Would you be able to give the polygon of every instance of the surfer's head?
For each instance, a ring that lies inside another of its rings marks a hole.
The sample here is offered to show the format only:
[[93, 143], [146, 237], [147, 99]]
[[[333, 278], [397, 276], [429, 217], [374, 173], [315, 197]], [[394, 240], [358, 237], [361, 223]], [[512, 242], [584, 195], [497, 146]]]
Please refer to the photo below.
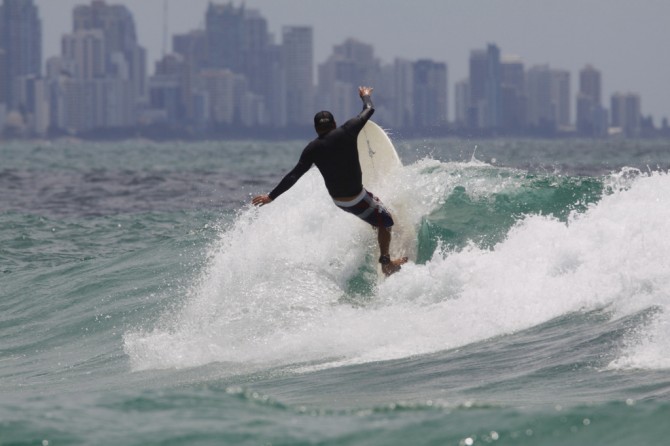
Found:
[[314, 117], [314, 124], [316, 132], [319, 136], [323, 135], [336, 128], [336, 124], [333, 116], [331, 112], [327, 111], [319, 111]]

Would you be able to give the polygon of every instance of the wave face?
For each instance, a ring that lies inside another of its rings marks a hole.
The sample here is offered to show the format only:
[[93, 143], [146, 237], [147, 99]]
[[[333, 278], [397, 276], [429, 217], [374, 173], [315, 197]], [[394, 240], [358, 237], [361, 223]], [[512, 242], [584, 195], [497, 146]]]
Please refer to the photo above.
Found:
[[667, 205], [670, 181], [666, 175], [627, 170], [600, 179], [531, 174], [474, 161], [448, 164], [426, 158], [407, 167], [377, 193], [389, 197], [390, 208], [402, 206], [418, 230], [418, 260], [387, 280], [377, 280], [375, 234], [364, 224], [338, 211], [326, 197], [319, 175], [312, 172], [291, 191], [271, 205], [259, 210], [244, 208], [210, 248], [208, 263], [187, 293], [179, 310], [165, 315], [156, 327], [126, 333], [124, 348], [135, 369], [195, 367], [213, 362], [273, 366], [311, 362], [321, 367], [393, 359], [437, 352], [527, 329], [573, 313], [606, 309], [615, 320], [654, 308], [653, 322], [626, 337], [626, 346], [611, 362], [611, 367], [667, 367], [667, 360], [661, 353], [668, 345], [667, 312], [670, 274], [667, 239], [665, 235], [670, 209]]

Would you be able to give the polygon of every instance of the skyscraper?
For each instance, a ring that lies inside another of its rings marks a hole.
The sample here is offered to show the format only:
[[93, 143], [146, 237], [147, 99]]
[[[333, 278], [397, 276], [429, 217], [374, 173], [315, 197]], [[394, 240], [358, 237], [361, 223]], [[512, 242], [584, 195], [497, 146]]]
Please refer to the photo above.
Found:
[[601, 103], [601, 73], [589, 64], [579, 72], [579, 91], [577, 97], [577, 114], [576, 123], [578, 132], [583, 135], [588, 136], [597, 136], [603, 134], [606, 126], [602, 123], [605, 113]]
[[63, 36], [62, 41], [62, 56], [66, 59], [74, 62], [74, 66], [75, 70], [72, 74], [75, 79], [84, 79], [88, 80], [99, 79], [105, 77], [106, 71], [106, 59], [105, 38], [101, 29], [94, 29], [92, 30], [80, 30]]
[[469, 76], [468, 83], [469, 87], [468, 122], [468, 127], [475, 129], [480, 129], [485, 127], [486, 123], [485, 119], [486, 113], [486, 89], [487, 67], [487, 54], [485, 50], [472, 50], [470, 54], [469, 63]]
[[526, 74], [528, 101], [528, 124], [534, 131], [544, 133], [553, 133], [556, 128], [556, 110], [553, 103], [552, 78], [551, 70], [548, 65], [540, 65], [531, 67]]
[[374, 57], [374, 50], [373, 46], [354, 39], [347, 39], [343, 44], [334, 46], [333, 52], [323, 64], [319, 65], [318, 76], [317, 108], [331, 110], [337, 121], [358, 112], [358, 101], [355, 95], [355, 89], [361, 85], [371, 84], [381, 77], [381, 69], [379, 61]]
[[0, 46], [5, 52], [5, 62], [0, 68], [3, 72], [0, 76], [0, 87], [5, 91], [0, 91], [0, 101], [4, 98], [11, 108], [19, 108], [22, 104], [16, 103], [15, 84], [20, 76], [41, 75], [42, 42], [42, 35], [41, 22], [38, 16], [38, 11], [32, 0], [4, 0], [0, 13]]
[[284, 96], [286, 124], [291, 125], [308, 125], [313, 114], [314, 85], [313, 66], [313, 31], [311, 27], [284, 27], [282, 41], [282, 60], [284, 85]]
[[501, 83], [500, 50], [495, 44], [489, 44], [485, 50], [473, 50], [470, 55], [469, 72], [470, 98], [469, 127], [479, 129], [500, 129], [502, 118]]
[[90, 5], [82, 5], [76, 6], [73, 12], [73, 31], [88, 30], [100, 30], [104, 35], [106, 73], [108, 77], [117, 79], [131, 81], [134, 97], [139, 99], [146, 94], [146, 50], [138, 44], [135, 23], [132, 14], [125, 5], [109, 5], [103, 0], [93, 0]]
[[486, 123], [486, 127], [490, 129], [500, 129], [502, 118], [501, 83], [500, 50], [495, 44], [489, 44], [487, 47], [486, 75], [485, 90], [487, 106]]
[[611, 96], [611, 108], [612, 126], [621, 129], [625, 136], [634, 137], [639, 135], [641, 124], [641, 112], [640, 99], [639, 95], [631, 93], [616, 93]]
[[248, 84], [247, 88], [254, 94], [259, 95], [266, 109], [276, 109], [277, 86], [275, 81], [279, 75], [278, 70], [278, 49], [272, 41], [268, 28], [266, 19], [256, 10], [248, 9], [242, 4], [239, 8], [235, 7], [232, 1], [226, 4], [220, 4], [210, 3], [206, 13], [205, 28], [207, 59], [206, 66], [211, 69], [226, 69], [245, 78]]
[[580, 71], [579, 84], [579, 92], [588, 97], [593, 101], [594, 105], [601, 105], [601, 72], [590, 65], [588, 65]]
[[237, 73], [242, 73], [242, 52], [244, 36], [244, 5], [237, 9], [232, 2], [225, 4], [216, 4], [210, 1], [205, 18], [205, 25], [208, 68], [225, 68]]
[[468, 79], [463, 79], [455, 84], [454, 88], [455, 100], [455, 122], [457, 127], [460, 128], [466, 127], [468, 122], [468, 109], [470, 102], [470, 88]]
[[552, 69], [551, 74], [552, 102], [555, 109], [555, 122], [558, 128], [567, 129], [571, 125], [570, 114], [571, 107], [570, 104], [570, 72], [565, 70]]
[[[0, 102], [6, 109], [7, 99], [8, 101], [7, 94], [8, 94], [7, 87], [8, 78], [7, 63], [7, 54], [3, 47], [0, 46]], [[0, 127], [1, 132], [2, 127]], [[0, 21], [1, 24], [1, 18]]]
[[389, 89], [393, 91], [389, 96], [394, 97], [391, 107], [391, 114], [390, 125], [398, 128], [411, 127], [414, 110], [414, 96], [413, 65], [411, 61], [400, 59], [395, 59], [392, 68], [392, 87]]
[[185, 117], [191, 121], [195, 120], [196, 114], [194, 90], [197, 76], [199, 72], [207, 67], [207, 38], [204, 30], [196, 30], [186, 34], [173, 36], [173, 51], [182, 56], [184, 61], [186, 70], [183, 74], [183, 84], [181, 90], [182, 98], [181, 102], [185, 108], [184, 113]]
[[414, 119], [413, 125], [417, 128], [426, 128], [447, 125], [447, 67], [445, 63], [435, 62], [431, 60], [419, 60], [413, 64]]
[[518, 133], [522, 131], [526, 126], [527, 106], [527, 102], [525, 72], [524, 64], [521, 59], [515, 56], [504, 56], [501, 60], [501, 128], [507, 132]]

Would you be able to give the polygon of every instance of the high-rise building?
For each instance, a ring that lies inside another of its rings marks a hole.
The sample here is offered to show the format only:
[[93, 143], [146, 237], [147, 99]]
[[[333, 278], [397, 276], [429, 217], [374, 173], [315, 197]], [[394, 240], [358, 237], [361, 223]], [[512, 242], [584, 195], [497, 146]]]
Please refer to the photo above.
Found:
[[468, 119], [468, 110], [470, 102], [470, 87], [468, 79], [463, 79], [455, 84], [454, 90], [455, 100], [455, 123], [458, 128], [462, 128], [467, 127]]
[[534, 66], [527, 70], [526, 77], [526, 84], [528, 99], [528, 124], [534, 131], [545, 132], [553, 132], [556, 128], [556, 110], [553, 102], [552, 79], [552, 75], [551, 70], [548, 65], [541, 65], [539, 66]]
[[103, 0], [93, 0], [90, 5], [80, 5], [75, 7], [73, 11], [73, 31], [88, 30], [100, 30], [104, 34], [105, 60], [106, 77], [131, 81], [134, 97], [140, 99], [146, 95], [146, 50], [138, 44], [135, 24], [133, 16], [129, 9], [124, 5], [109, 5]]
[[591, 99], [596, 107], [601, 105], [601, 72], [590, 65], [588, 65], [580, 71], [579, 78], [579, 93]]
[[470, 54], [469, 63], [469, 75], [468, 84], [470, 89], [469, 94], [468, 117], [468, 127], [475, 129], [480, 129], [486, 127], [486, 90], [487, 68], [487, 52], [484, 50], [472, 50]]
[[190, 87], [187, 82], [189, 69], [182, 55], [177, 53], [164, 55], [156, 64], [155, 73], [149, 80], [149, 92], [148, 97], [151, 110], [156, 111], [153, 118], [162, 114], [161, 119], [172, 123], [178, 122], [186, 117], [187, 108], [184, 103], [185, 95], [183, 89]]
[[414, 119], [413, 124], [415, 128], [426, 128], [447, 125], [447, 66], [445, 63], [435, 62], [431, 60], [419, 60], [413, 64]]
[[182, 55], [186, 63], [190, 65], [194, 72], [196, 72], [207, 67], [208, 54], [207, 49], [207, 36], [204, 30], [197, 30], [184, 34], [174, 35], [172, 44], [174, 52]]
[[106, 74], [106, 61], [105, 38], [101, 29], [93, 29], [91, 30], [81, 30], [62, 36], [62, 55], [65, 59], [72, 60], [75, 72], [70, 74], [76, 79], [81, 79], [90, 80], [103, 78]]
[[495, 44], [489, 44], [487, 47], [486, 81], [485, 85], [487, 109], [485, 126], [490, 129], [500, 129], [502, 118], [501, 83], [500, 50]]
[[489, 44], [485, 50], [474, 50], [470, 52], [469, 71], [470, 98], [469, 115], [469, 128], [494, 130], [500, 128], [502, 119], [501, 82], [500, 50], [495, 44]]
[[207, 38], [204, 30], [196, 30], [186, 34], [173, 36], [173, 51], [182, 57], [185, 65], [186, 70], [183, 75], [183, 84], [181, 88], [182, 97], [181, 102], [185, 108], [184, 113], [184, 117], [190, 121], [195, 121], [195, 84], [198, 73], [207, 67]]
[[88, 5], [78, 5], [73, 10], [73, 32], [62, 37], [62, 56], [49, 61], [48, 89], [51, 100], [51, 126], [73, 133], [79, 133], [107, 127], [128, 127], [136, 124], [138, 105], [146, 97], [146, 50], [138, 44], [134, 18], [125, 5], [109, 5], [103, 0], [94, 0]]
[[311, 27], [284, 27], [282, 31], [282, 56], [281, 60], [284, 83], [282, 103], [286, 104], [282, 115], [286, 117], [284, 124], [293, 125], [309, 125], [314, 112], [313, 37], [313, 31]]
[[37, 8], [32, 0], [4, 0], [0, 14], [0, 48], [5, 50], [4, 62], [0, 67], [0, 89], [0, 103], [4, 97], [10, 108], [18, 109], [23, 107], [27, 104], [19, 104], [15, 92], [15, 84], [21, 76], [41, 76], [42, 40], [42, 30]]
[[412, 62], [404, 59], [396, 59], [392, 67], [392, 78], [391, 87], [392, 93], [388, 95], [394, 98], [391, 107], [391, 117], [389, 124], [397, 128], [407, 128], [411, 127], [414, 113], [414, 72]]
[[579, 133], [586, 136], [600, 136], [604, 135], [607, 129], [606, 116], [606, 112], [602, 106], [601, 101], [601, 72], [590, 65], [587, 66], [579, 72], [579, 91], [577, 97], [577, 112], [576, 125]]
[[[8, 96], [8, 70], [6, 69], [7, 65], [7, 54], [3, 47], [0, 46], [0, 104], [4, 104], [5, 108], [8, 100], [7, 94]], [[0, 126], [0, 134], [2, 128]], [[0, 22], [1, 24], [1, 17]]]
[[361, 85], [372, 84], [381, 77], [381, 67], [379, 61], [374, 56], [374, 50], [372, 45], [366, 44], [354, 39], [347, 39], [343, 44], [335, 46], [333, 52], [323, 64], [319, 65], [318, 74], [318, 86], [316, 108], [330, 110], [337, 120], [346, 119], [359, 111], [359, 102], [353, 93]]
[[501, 58], [501, 121], [501, 127], [505, 132], [518, 133], [525, 129], [527, 118], [527, 100], [524, 64], [520, 58], [515, 56], [505, 56]]
[[251, 126], [267, 124], [267, 119], [264, 113], [264, 109], [261, 96], [251, 91], [247, 79], [242, 75], [227, 69], [209, 69], [201, 72], [198, 77], [199, 90], [206, 94], [209, 110], [209, 114], [213, 122], [218, 125]]
[[526, 75], [528, 102], [528, 124], [534, 131], [542, 133], [552, 133], [560, 129], [566, 130], [570, 125], [570, 76], [569, 71], [552, 69], [547, 65], [533, 66], [527, 71]]
[[232, 1], [226, 4], [220, 4], [210, 3], [206, 12], [205, 25], [206, 46], [207, 56], [206, 67], [212, 69], [227, 69], [236, 74], [241, 75], [246, 79], [250, 93], [256, 95], [252, 102], [259, 102], [265, 109], [262, 114], [267, 116], [267, 109], [276, 110], [280, 94], [276, 80], [279, 75], [279, 49], [274, 43], [269, 32], [266, 19], [256, 10], [246, 8], [243, 3], [240, 7], [235, 7]]
[[611, 96], [611, 121], [612, 127], [618, 128], [623, 132], [625, 136], [632, 137], [639, 136], [641, 125], [641, 108], [639, 95], [631, 93], [616, 93]]
[[567, 129], [571, 126], [570, 112], [571, 108], [570, 93], [570, 71], [554, 69], [551, 72], [552, 103], [554, 104], [555, 112], [555, 120], [556, 124], [559, 129]]
[[90, 5], [80, 5], [75, 7], [73, 11], [73, 31], [86, 30], [102, 30], [105, 36], [107, 54], [111, 54], [115, 52], [126, 53], [132, 50], [137, 44], [137, 38], [134, 20], [130, 11], [123, 5], [107, 5], [104, 0], [93, 0]]
[[242, 73], [242, 65], [244, 33], [244, 22], [245, 10], [244, 5], [237, 9], [232, 2], [225, 4], [217, 4], [210, 2], [206, 13], [205, 22], [207, 57], [208, 68], [214, 68], [218, 69], [225, 68], [237, 73]]

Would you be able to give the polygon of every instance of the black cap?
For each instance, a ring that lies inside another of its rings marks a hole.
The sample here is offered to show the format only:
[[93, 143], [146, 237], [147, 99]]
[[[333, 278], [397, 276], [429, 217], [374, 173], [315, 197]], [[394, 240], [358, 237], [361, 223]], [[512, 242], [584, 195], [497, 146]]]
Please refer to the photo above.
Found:
[[314, 117], [314, 123], [315, 127], [320, 127], [329, 126], [335, 123], [333, 115], [328, 111], [319, 111]]

